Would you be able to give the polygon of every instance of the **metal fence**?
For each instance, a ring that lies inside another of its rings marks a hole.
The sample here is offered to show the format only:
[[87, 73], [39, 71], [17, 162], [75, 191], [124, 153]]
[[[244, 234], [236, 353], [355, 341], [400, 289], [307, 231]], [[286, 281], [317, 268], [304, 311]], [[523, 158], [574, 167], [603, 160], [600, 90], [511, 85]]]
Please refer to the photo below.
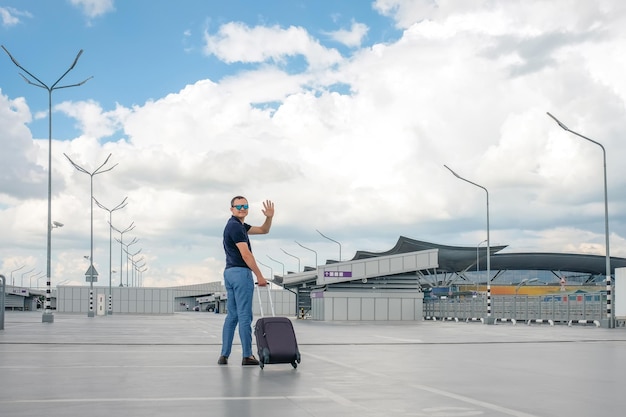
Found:
[[[531, 322], [568, 323], [593, 323], [597, 325], [606, 315], [606, 293], [577, 293], [572, 294], [565, 294], [530, 296], [525, 295], [511, 296], [491, 296], [492, 313], [491, 317], [496, 321], [510, 321], [514, 323], [518, 321]], [[424, 318], [435, 320], [449, 320], [464, 321], [484, 319], [487, 315], [487, 301], [486, 296], [428, 299], [424, 299]]]

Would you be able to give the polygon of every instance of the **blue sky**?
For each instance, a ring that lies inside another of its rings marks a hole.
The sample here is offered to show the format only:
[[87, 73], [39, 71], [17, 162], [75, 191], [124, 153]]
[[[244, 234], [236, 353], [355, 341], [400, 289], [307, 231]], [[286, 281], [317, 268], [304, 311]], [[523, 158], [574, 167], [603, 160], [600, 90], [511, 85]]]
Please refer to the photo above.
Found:
[[[393, 26], [393, 20], [375, 12], [371, 6], [355, 8], [351, 2], [320, 1], [271, 1], [267, 2], [186, 0], [178, 6], [167, 0], [97, 1], [58, 1], [3, 2], [2, 7], [14, 10], [18, 23], [4, 26], [2, 42], [20, 64], [47, 84], [52, 84], [69, 67], [80, 50], [84, 51], [77, 66], [60, 84], [70, 84], [94, 77], [78, 90], [54, 92], [54, 101], [89, 99], [97, 100], [102, 106], [114, 107], [116, 103], [128, 107], [139, 105], [177, 91], [198, 80], [206, 78], [216, 81], [242, 71], [253, 70], [266, 62], [225, 62], [205, 51], [205, 35], [216, 35], [221, 25], [234, 21], [250, 29], [259, 25], [282, 28], [303, 27], [323, 46], [335, 49], [347, 57], [359, 49], [335, 40], [333, 34], [339, 31], [351, 31], [354, 22], [367, 22], [367, 32], [360, 38], [359, 47], [393, 41], [402, 33]], [[29, 90], [22, 84], [15, 68], [3, 65], [0, 75], [9, 82], [2, 87], [7, 94], [24, 95], [36, 110], [47, 109], [47, 94]], [[59, 114], [54, 126], [55, 138], [68, 139], [77, 133], [72, 123]], [[300, 71], [307, 65], [302, 55], [280, 56], [279, 66], [292, 73]], [[48, 137], [47, 118], [30, 125], [35, 135]], [[102, 4], [101, 9], [89, 13], [89, 4]]]
[[[297, 261], [283, 251], [301, 258], [301, 266], [314, 264], [313, 254], [297, 245], [296, 241], [318, 252], [318, 263], [337, 258], [337, 245], [321, 237], [315, 229], [341, 242], [343, 260], [353, 257], [355, 250], [387, 251], [401, 235], [442, 244], [475, 246], [486, 238], [485, 192], [455, 178], [443, 165], [490, 190], [490, 241], [516, 252], [605, 253], [602, 159], [601, 149], [560, 129], [545, 113], [550, 111], [572, 129], [602, 142], [607, 150], [611, 255], [626, 257], [625, 181], [619, 169], [626, 155], [624, 54], [626, 7], [619, 2], [440, 0], [304, 1], [29, 0], [0, 2], [1, 42], [20, 64], [48, 84], [54, 82], [84, 49], [76, 66], [59, 85], [69, 85], [90, 78], [84, 85], [53, 92], [52, 217], [65, 225], [53, 231], [53, 282], [82, 283], [90, 246], [89, 178], [75, 169], [64, 155], [91, 171], [112, 155], [107, 166], [115, 168], [94, 178], [94, 197], [110, 208], [127, 198], [128, 206], [114, 213], [112, 223], [121, 229], [133, 223], [136, 227], [123, 240], [137, 238], [147, 286], [177, 285], [220, 280], [224, 262], [220, 234], [229, 215], [228, 203], [233, 195], [246, 194], [251, 204], [249, 223], [262, 223], [261, 201], [272, 199], [278, 211], [271, 234], [253, 240], [254, 253], [276, 273], [284, 262], [288, 271], [297, 270]], [[7, 275], [16, 268], [45, 270], [47, 211], [47, 93], [26, 83], [4, 51], [0, 51], [0, 231], [0, 271]], [[109, 277], [109, 214], [97, 208], [94, 214], [94, 263], [103, 276]]]

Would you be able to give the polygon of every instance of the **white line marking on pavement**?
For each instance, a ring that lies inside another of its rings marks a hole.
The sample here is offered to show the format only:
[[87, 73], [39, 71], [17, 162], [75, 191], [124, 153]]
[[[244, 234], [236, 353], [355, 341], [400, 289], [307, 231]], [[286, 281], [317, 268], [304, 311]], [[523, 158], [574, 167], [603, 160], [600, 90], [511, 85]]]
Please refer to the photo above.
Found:
[[[417, 389], [454, 399], [462, 402], [480, 406], [481, 407], [497, 411], [506, 415], [517, 417], [538, 417], [538, 416], [499, 406], [495, 404], [475, 399], [424, 385], [416, 385], [412, 384], [411, 386]], [[352, 366], [341, 362], [328, 359], [324, 357], [307, 353], [307, 355], [318, 360], [366, 374], [368, 374], [377, 378], [383, 378], [392, 379], [389, 375], [382, 374], [365, 369], [362, 367]], [[399, 381], [393, 380], [397, 383]]]

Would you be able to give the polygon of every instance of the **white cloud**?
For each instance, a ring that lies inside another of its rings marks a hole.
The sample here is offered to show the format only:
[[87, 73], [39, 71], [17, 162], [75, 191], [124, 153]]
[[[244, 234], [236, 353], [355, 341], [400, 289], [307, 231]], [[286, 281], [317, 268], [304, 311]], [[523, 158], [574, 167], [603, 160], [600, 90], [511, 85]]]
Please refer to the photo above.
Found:
[[83, 13], [89, 18], [93, 18], [98, 17], [115, 10], [114, 4], [114, 0], [69, 0], [71, 4], [82, 9]]
[[286, 58], [301, 56], [305, 58], [311, 68], [329, 67], [341, 61], [341, 56], [337, 51], [325, 48], [317, 40], [310, 36], [304, 28], [292, 26], [286, 29], [275, 26], [269, 27], [259, 26], [251, 28], [241, 23], [232, 22], [221, 26], [217, 35], [205, 34], [206, 45], [205, 49], [206, 53], [211, 54], [228, 63], [262, 63], [266, 62], [275, 63], [282, 63]]
[[357, 47], [361, 46], [363, 39], [367, 34], [369, 29], [367, 25], [362, 23], [353, 22], [351, 26], [350, 30], [341, 29], [341, 30], [326, 33], [330, 38], [347, 46], [352, 47]]
[[3, 27], [11, 27], [17, 25], [21, 22], [21, 17], [28, 17], [28, 18], [32, 17], [32, 14], [26, 11], [17, 10], [17, 9], [9, 7], [0, 7], [0, 18]]

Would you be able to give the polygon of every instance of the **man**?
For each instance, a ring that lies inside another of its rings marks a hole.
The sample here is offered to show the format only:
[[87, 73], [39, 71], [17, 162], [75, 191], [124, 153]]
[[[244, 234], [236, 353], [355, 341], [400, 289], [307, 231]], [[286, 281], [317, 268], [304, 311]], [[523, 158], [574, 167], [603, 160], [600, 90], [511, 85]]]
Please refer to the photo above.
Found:
[[242, 196], [236, 196], [231, 201], [231, 216], [224, 230], [223, 237], [223, 243], [226, 256], [226, 266], [224, 272], [224, 279], [227, 292], [227, 314], [223, 327], [221, 353], [217, 364], [226, 365], [231, 352], [235, 329], [238, 325], [243, 354], [242, 365], [258, 365], [259, 363], [252, 353], [252, 302], [254, 291], [254, 284], [252, 273], [256, 276], [258, 286], [268, 285], [260, 270], [251, 251], [251, 246], [248, 235], [253, 234], [267, 234], [271, 227], [274, 214], [274, 203], [267, 199], [263, 204], [263, 213], [266, 217], [264, 223], [260, 226], [251, 226], [244, 222], [248, 212], [249, 207], [247, 199]]

